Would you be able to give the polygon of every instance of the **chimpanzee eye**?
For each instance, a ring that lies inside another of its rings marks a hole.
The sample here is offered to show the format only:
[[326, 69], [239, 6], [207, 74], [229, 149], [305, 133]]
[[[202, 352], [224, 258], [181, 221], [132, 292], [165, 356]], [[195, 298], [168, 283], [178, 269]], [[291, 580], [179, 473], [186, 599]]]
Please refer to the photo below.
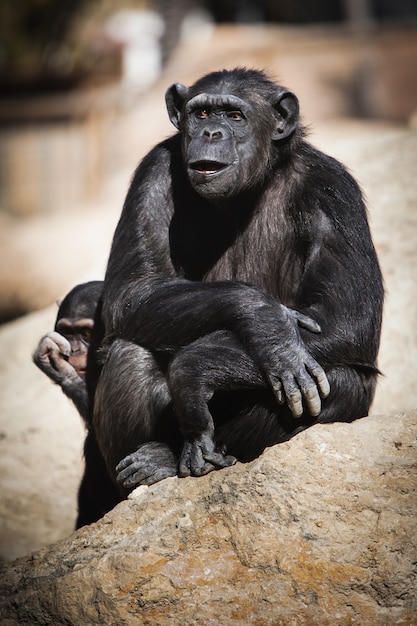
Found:
[[92, 334], [92, 333], [91, 329], [84, 329], [82, 332], [82, 337], [84, 341], [89, 342], [90, 342]]
[[209, 117], [209, 112], [205, 109], [197, 109], [195, 112], [195, 116], [201, 119], [204, 119]]
[[243, 119], [243, 114], [238, 110], [234, 110], [236, 111], [231, 111], [227, 114], [229, 118], [233, 119], [238, 121]]

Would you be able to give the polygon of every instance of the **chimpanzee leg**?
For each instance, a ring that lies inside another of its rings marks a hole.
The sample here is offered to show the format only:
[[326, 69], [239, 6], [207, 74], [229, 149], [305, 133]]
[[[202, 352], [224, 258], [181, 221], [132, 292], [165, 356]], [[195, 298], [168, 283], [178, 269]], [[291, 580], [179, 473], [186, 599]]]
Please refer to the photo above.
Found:
[[[274, 395], [268, 391], [256, 390], [247, 393], [248, 403], [226, 423], [222, 423], [216, 428], [215, 435], [217, 445], [226, 447], [228, 453], [237, 457], [239, 461], [248, 462], [258, 457], [265, 448], [287, 440], [316, 423], [349, 422], [367, 415], [374, 395], [376, 380], [376, 371], [371, 368], [360, 372], [347, 366], [335, 366], [325, 371], [331, 386], [329, 396], [322, 400], [322, 409], [318, 417], [312, 417], [306, 412], [299, 418], [294, 418], [287, 406], [279, 406], [276, 402]], [[221, 406], [221, 414], [226, 409]], [[220, 397], [220, 406], [224, 399]]]
[[[133, 394], [129, 401], [136, 401], [131, 418], [124, 421], [130, 431], [137, 434], [126, 441], [125, 450], [135, 441], [136, 450], [118, 463], [118, 481], [126, 488], [132, 488], [139, 484], [150, 484], [178, 472], [182, 476], [193, 475], [198, 476], [219, 468], [229, 466], [237, 459], [245, 462], [254, 459], [267, 447], [286, 440], [317, 422], [350, 421], [367, 414], [373, 395], [376, 374], [371, 368], [367, 375], [346, 366], [332, 367], [326, 372], [330, 383], [330, 395], [322, 400], [321, 413], [313, 418], [306, 410], [300, 418], [295, 418], [286, 404], [280, 404], [257, 366], [233, 335], [225, 331], [219, 331], [200, 339], [181, 349], [172, 360], [168, 369], [168, 392], [164, 374], [159, 370], [155, 373], [155, 360], [149, 353], [136, 346], [128, 348], [126, 353], [115, 350], [117, 357], [121, 357], [119, 376], [124, 359], [137, 352], [139, 360], [127, 370], [127, 383]], [[156, 382], [162, 383], [164, 401], [155, 411], [155, 400], [159, 395], [152, 396], [158, 386]], [[117, 402], [117, 383], [114, 389], [116, 396], [107, 395], [108, 407]], [[141, 374], [137, 363], [148, 364], [150, 359], [151, 368]], [[143, 383], [137, 391], [131, 377], [132, 373]], [[111, 427], [112, 412], [102, 409]], [[141, 417], [139, 406], [148, 407]], [[101, 383], [105, 389], [107, 379], [102, 376]], [[170, 395], [175, 412], [170, 411]], [[177, 434], [173, 445], [173, 428]], [[177, 430], [178, 422], [183, 440]], [[138, 419], [138, 424], [133, 424], [133, 418]], [[183, 441], [182, 451], [176, 461]], [[167, 419], [160, 419], [163, 413]], [[113, 436], [117, 438], [116, 427]]]
[[[117, 380], [107, 394], [107, 387], [111, 379], [111, 371], [115, 366], [120, 382], [122, 366], [137, 352], [139, 362], [150, 360], [152, 374], [137, 372], [137, 364], [127, 370], [126, 384], [132, 389], [123, 393], [132, 393], [130, 406], [133, 416], [123, 420], [132, 425], [128, 430], [136, 429], [136, 435], [129, 441], [146, 442], [119, 462], [117, 481], [128, 489], [140, 484], [149, 484], [178, 473], [178, 456], [180, 460], [179, 473], [199, 475], [218, 467], [224, 467], [234, 463], [236, 459], [227, 456], [215, 448], [211, 426], [212, 420], [207, 404], [215, 389], [239, 389], [243, 387], [266, 386], [264, 379], [250, 357], [245, 353], [235, 338], [227, 333], [220, 331], [203, 338], [181, 349], [168, 368], [168, 386], [174, 391], [176, 400], [173, 411], [163, 374], [154, 370], [154, 358], [147, 352], [136, 346], [114, 348], [110, 353], [100, 380], [99, 401], [95, 401], [95, 409], [106, 433], [112, 423], [109, 407], [116, 404], [119, 393]], [[153, 425], [158, 418], [154, 399], [149, 400], [156, 382], [163, 377], [164, 399], [169, 404], [161, 406], [167, 419], [158, 421], [163, 425], [157, 428]], [[192, 462], [192, 473], [184, 459], [188, 451], [193, 456], [190, 446], [196, 448], [198, 459]], [[142, 384], [138, 391], [133, 381], [137, 377], [144, 383], [148, 380], [149, 388]], [[136, 407], [143, 405], [150, 407], [142, 418]], [[103, 450], [110, 446], [111, 441], [102, 439]], [[133, 420], [138, 418], [141, 423], [134, 427]]]
[[[166, 476], [171, 476], [177, 474], [177, 459], [174, 453], [175, 444], [180, 450], [180, 438], [175, 419], [172, 414], [170, 397], [163, 368], [149, 351], [133, 343], [123, 340], [115, 340], [108, 350], [95, 394], [94, 405], [93, 429], [107, 466], [110, 475], [114, 480], [121, 467], [116, 472], [116, 466], [123, 460], [130, 459], [130, 464], [139, 462], [139, 466], [131, 467], [131, 473], [141, 472], [141, 480], [123, 485], [127, 487], [132, 487], [156, 474], [158, 480]], [[121, 491], [126, 496], [126, 491]]]
[[185, 442], [179, 465], [180, 475], [201, 475], [215, 468], [230, 465], [232, 457], [225, 457], [226, 451], [241, 461], [248, 461], [256, 457], [267, 447], [288, 439], [316, 422], [351, 421], [367, 414], [373, 395], [375, 380], [375, 371], [371, 369], [366, 375], [346, 366], [331, 367], [326, 373], [330, 383], [330, 395], [323, 399], [320, 414], [314, 418], [305, 410], [301, 418], [294, 418], [287, 405], [278, 404], [277, 400], [258, 367], [233, 335], [225, 331], [218, 331], [181, 349], [170, 364], [168, 376], [168, 383], [174, 407]]
[[168, 384], [174, 408], [181, 431], [185, 440], [179, 463], [179, 472], [181, 476], [193, 475], [198, 476], [217, 468], [229, 466], [237, 460], [233, 456], [226, 456], [224, 450], [216, 448], [215, 437], [215, 423], [208, 404], [215, 392], [235, 390], [245, 388], [267, 388], [267, 383], [253, 360], [244, 350], [237, 339], [228, 331], [217, 331], [186, 346], [179, 351], [170, 364], [168, 374]]

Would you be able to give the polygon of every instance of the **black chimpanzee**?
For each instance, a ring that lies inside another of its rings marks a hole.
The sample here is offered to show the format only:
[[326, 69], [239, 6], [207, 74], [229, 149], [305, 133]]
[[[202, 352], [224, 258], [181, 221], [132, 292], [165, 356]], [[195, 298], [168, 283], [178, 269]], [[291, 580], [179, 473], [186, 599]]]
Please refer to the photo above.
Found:
[[87, 366], [87, 357], [98, 303], [102, 293], [103, 281], [93, 281], [75, 286], [65, 297], [59, 305], [54, 331], [49, 332], [41, 339], [33, 356], [34, 363], [54, 382], [60, 385], [64, 394], [72, 400], [83, 419], [87, 422], [88, 416], [88, 398], [85, 378]]
[[[85, 377], [87, 366], [87, 359], [98, 306], [103, 291], [103, 281], [91, 281], [76, 286], [68, 293], [59, 305], [54, 331], [49, 332], [41, 339], [33, 356], [34, 363], [54, 382], [60, 385], [65, 395], [73, 401], [85, 423], [89, 427], [88, 395]], [[78, 496], [79, 513], [76, 528], [95, 521], [116, 504], [121, 499], [120, 494], [111, 480], [93, 432], [88, 431], [84, 449], [86, 465]]]
[[383, 300], [382, 278], [369, 231], [364, 203], [358, 185], [340, 163], [316, 150], [303, 139], [297, 97], [259, 71], [240, 69], [210, 73], [188, 88], [177, 82], [166, 93], [168, 113], [178, 133], [155, 147], [144, 159], [134, 175], [114, 237], [104, 285], [102, 317], [104, 336], [100, 350], [101, 368], [97, 373], [92, 426], [110, 474], [126, 489], [177, 474], [198, 476], [241, 460], [246, 462], [258, 456], [266, 447], [286, 440], [316, 422], [350, 421], [366, 415], [374, 395]]

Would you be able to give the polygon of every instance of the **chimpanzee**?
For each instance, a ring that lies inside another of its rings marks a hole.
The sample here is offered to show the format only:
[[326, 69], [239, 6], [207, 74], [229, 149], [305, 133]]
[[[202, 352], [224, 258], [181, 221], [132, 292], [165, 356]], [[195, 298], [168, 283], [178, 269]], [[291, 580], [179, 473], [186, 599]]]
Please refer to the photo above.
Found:
[[140, 484], [150, 484], [168, 476], [200, 476], [212, 470], [255, 459], [266, 447], [288, 439], [316, 422], [351, 421], [367, 414], [375, 391], [383, 298], [382, 280], [359, 187], [344, 166], [305, 142], [297, 97], [259, 71], [240, 68], [210, 73], [188, 88], [177, 82], [166, 91], [167, 112], [178, 132], [155, 147], [136, 169], [114, 237], [104, 284], [102, 315], [104, 336], [96, 357], [93, 429], [110, 474], [122, 487], [121, 494]]
[[[88, 352], [95, 322], [96, 314], [103, 288], [103, 281], [92, 281], [75, 286], [59, 304], [54, 331], [49, 332], [41, 339], [33, 356], [34, 363], [54, 382], [60, 385], [65, 395], [73, 401], [87, 427], [89, 427], [88, 395], [85, 377], [86, 373]], [[84, 450], [86, 466], [78, 496], [79, 513], [76, 528], [95, 521], [116, 504], [122, 497], [111, 480], [93, 432], [89, 431], [86, 438]]]
[[64, 394], [72, 400], [83, 419], [87, 422], [88, 416], [88, 398], [85, 378], [87, 366], [87, 357], [98, 303], [102, 293], [103, 281], [93, 281], [75, 286], [65, 297], [59, 305], [54, 331], [49, 332], [41, 339], [33, 356], [33, 361], [51, 380], [60, 385]]

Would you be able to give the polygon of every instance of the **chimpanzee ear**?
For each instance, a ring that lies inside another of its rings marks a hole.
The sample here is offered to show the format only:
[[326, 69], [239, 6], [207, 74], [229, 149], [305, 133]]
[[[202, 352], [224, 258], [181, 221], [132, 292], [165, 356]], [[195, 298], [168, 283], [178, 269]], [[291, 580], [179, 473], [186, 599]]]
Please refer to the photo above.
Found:
[[272, 104], [275, 112], [276, 122], [276, 127], [272, 135], [272, 140], [281, 140], [291, 135], [297, 127], [299, 118], [299, 103], [297, 98], [291, 91], [280, 89], [273, 100]]
[[181, 111], [184, 103], [188, 96], [188, 88], [180, 83], [175, 83], [167, 89], [165, 96], [166, 105], [168, 113], [170, 120], [177, 129], [181, 128], [180, 127], [180, 123]]

